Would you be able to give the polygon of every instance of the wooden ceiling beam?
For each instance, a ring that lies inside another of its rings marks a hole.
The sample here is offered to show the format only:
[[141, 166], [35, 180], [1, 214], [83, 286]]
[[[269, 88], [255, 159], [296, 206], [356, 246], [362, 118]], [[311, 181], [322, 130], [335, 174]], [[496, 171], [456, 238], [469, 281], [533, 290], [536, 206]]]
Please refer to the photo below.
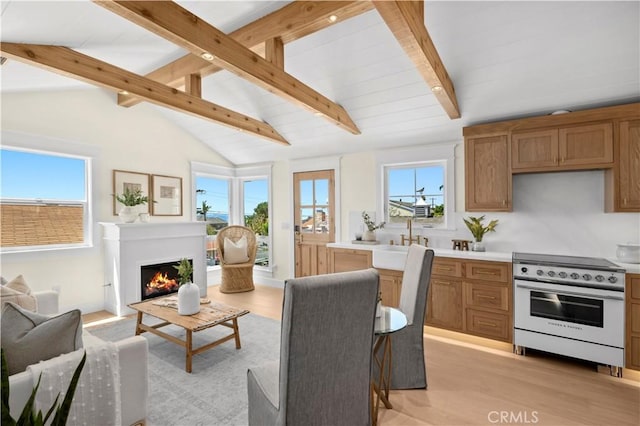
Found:
[[[259, 55], [265, 57], [265, 41], [279, 37], [286, 44], [333, 25], [374, 9], [373, 4], [369, 1], [295, 1], [275, 11], [230, 33], [229, 36], [244, 46], [250, 48]], [[184, 83], [183, 76], [199, 72], [203, 78], [223, 69], [192, 54], [188, 54], [146, 75], [147, 77], [175, 88], [182, 88]], [[119, 105], [127, 107], [137, 104], [140, 100], [129, 95], [117, 97]], [[337, 18], [337, 22], [332, 22], [329, 18], [334, 14]]]
[[374, 0], [373, 4], [417, 68], [448, 115], [451, 119], [460, 118], [460, 113], [453, 84], [444, 66], [424, 24], [423, 6], [416, 5], [417, 1], [406, 1]]
[[200, 98], [202, 97], [201, 76], [198, 74], [191, 74], [185, 77], [185, 92], [193, 96]]
[[127, 91], [148, 101], [181, 112], [185, 112], [198, 117], [203, 118], [285, 145], [290, 145], [276, 130], [266, 123], [228, 109], [136, 74], [72, 50], [67, 47], [0, 42], [0, 51], [4, 55], [25, 63], [33, 65], [96, 85], [118, 91]]
[[279, 96], [289, 100], [324, 117], [344, 129], [354, 134], [361, 133], [344, 108], [330, 100], [268, 61], [174, 2], [138, 1], [119, 0], [105, 1], [98, 0], [96, 3], [142, 27], [157, 34], [194, 54], [202, 57], [207, 54], [213, 55], [212, 62]]
[[279, 69], [284, 70], [284, 45], [281, 38], [277, 37], [265, 41], [265, 59], [279, 68]]

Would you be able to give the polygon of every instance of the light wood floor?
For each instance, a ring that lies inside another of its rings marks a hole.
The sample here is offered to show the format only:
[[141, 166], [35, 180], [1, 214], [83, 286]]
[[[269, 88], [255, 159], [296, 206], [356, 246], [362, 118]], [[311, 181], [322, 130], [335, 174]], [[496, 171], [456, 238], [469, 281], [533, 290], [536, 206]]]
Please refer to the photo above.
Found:
[[[481, 424], [594, 425], [640, 425], [640, 382], [626, 378], [619, 379], [597, 372], [592, 364], [558, 358], [539, 353], [517, 356], [508, 351], [487, 347], [429, 334], [425, 336], [425, 355], [428, 379], [428, 390], [392, 391], [390, 397], [394, 408], [390, 410], [380, 408], [379, 423], [383, 425], [477, 425]], [[227, 294], [220, 293], [217, 285], [208, 288], [208, 297], [228, 304], [247, 309], [255, 314], [280, 320], [282, 305], [282, 289], [257, 285], [254, 292]], [[85, 324], [108, 317], [108, 313], [101, 312], [83, 316]]]

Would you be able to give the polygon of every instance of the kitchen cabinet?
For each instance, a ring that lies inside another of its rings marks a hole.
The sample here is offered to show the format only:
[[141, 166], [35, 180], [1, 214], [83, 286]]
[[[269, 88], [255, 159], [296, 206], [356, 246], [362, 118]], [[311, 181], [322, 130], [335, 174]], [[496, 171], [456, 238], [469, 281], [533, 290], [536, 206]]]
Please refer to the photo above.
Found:
[[625, 354], [625, 367], [631, 369], [640, 370], [640, 274], [627, 274], [625, 279], [626, 283], [625, 296], [626, 294], [626, 331]]
[[456, 331], [463, 331], [463, 325], [462, 288], [462, 280], [443, 277], [431, 276], [429, 294], [427, 305], [427, 313], [425, 323], [428, 325], [432, 325]]
[[425, 324], [438, 327], [511, 343], [513, 325], [511, 267], [511, 263], [438, 257], [434, 259], [428, 301], [428, 309]]
[[466, 333], [508, 342], [512, 341], [512, 297], [511, 264], [502, 262], [466, 261], [464, 267], [465, 275], [464, 286], [465, 328]]
[[606, 175], [605, 194], [607, 198], [607, 211], [620, 212], [640, 212], [640, 119], [635, 119], [631, 120], [623, 120], [619, 122], [617, 127], [616, 150], [616, 160], [614, 170]]
[[328, 249], [328, 272], [331, 273], [343, 272], [367, 269], [372, 267], [372, 251], [368, 250], [363, 250], [340, 248], [332, 248], [334, 247]]
[[425, 318], [425, 324], [457, 331], [463, 331], [463, 300], [462, 289], [463, 261], [459, 259], [440, 257], [435, 257], [433, 263], [429, 291], [428, 290], [427, 311]]
[[463, 132], [465, 147], [465, 210], [471, 212], [512, 211], [512, 175], [523, 173], [605, 169], [605, 212], [640, 212], [640, 103], [628, 104], [573, 112], [516, 119], [464, 127]]
[[593, 169], [612, 167], [614, 162], [613, 135], [613, 126], [611, 122], [550, 129], [513, 133], [511, 137], [511, 167], [512, 173]]
[[498, 134], [479, 137], [473, 137], [465, 138], [465, 205], [466, 211], [511, 211], [512, 207], [511, 202], [512, 183], [509, 156], [508, 134]]
[[401, 271], [382, 269], [378, 269], [380, 276], [379, 284], [382, 297], [382, 304], [386, 306], [398, 307], [400, 299], [400, 294], [403, 276], [403, 272]]

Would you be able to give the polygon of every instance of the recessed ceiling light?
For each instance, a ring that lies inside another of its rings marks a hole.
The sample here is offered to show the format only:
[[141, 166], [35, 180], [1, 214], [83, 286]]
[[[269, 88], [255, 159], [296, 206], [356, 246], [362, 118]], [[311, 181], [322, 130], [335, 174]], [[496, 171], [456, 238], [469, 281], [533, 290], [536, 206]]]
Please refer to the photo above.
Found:
[[124, 90], [123, 90], [119, 92], [119, 94], [124, 95], [128, 95], [129, 93], [128, 91]]
[[438, 85], [434, 86], [433, 86], [431, 90], [434, 92], [439, 92], [443, 90], [442, 86], [436, 86]]
[[202, 58], [208, 61], [210, 61], [214, 59], [214, 55], [208, 52], [205, 52], [201, 54], [201, 56]]
[[333, 23], [337, 21], [338, 18], [337, 15], [330, 15], [328, 19], [329, 21], [329, 22]]
[[323, 113], [319, 112], [314, 112], [314, 115], [319, 117], [323, 116]]

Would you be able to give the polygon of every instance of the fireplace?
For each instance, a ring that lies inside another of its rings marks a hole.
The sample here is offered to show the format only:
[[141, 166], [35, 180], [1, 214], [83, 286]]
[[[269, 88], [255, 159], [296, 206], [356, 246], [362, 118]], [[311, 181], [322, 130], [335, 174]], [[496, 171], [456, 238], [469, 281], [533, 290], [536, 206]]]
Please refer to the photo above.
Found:
[[[201, 297], [206, 297], [207, 285], [206, 256], [206, 222], [198, 222], [148, 223], [103, 223], [104, 265], [105, 278], [103, 284], [106, 310], [118, 316], [130, 315], [136, 312], [127, 306], [158, 294], [144, 296], [142, 281], [146, 284], [153, 278], [157, 270], [149, 277], [142, 277], [141, 267], [167, 263], [171, 265], [178, 264], [179, 259], [186, 258], [192, 262], [193, 268], [192, 282], [199, 287]], [[167, 273], [167, 280], [173, 279], [177, 282], [176, 270], [170, 267], [159, 272]]]
[[[140, 266], [141, 281], [141, 299], [144, 300], [170, 294], [178, 291], [179, 285], [179, 279], [177, 271], [174, 266], [178, 266], [180, 261], [146, 265]], [[193, 260], [189, 259], [189, 263], [193, 264]]]

